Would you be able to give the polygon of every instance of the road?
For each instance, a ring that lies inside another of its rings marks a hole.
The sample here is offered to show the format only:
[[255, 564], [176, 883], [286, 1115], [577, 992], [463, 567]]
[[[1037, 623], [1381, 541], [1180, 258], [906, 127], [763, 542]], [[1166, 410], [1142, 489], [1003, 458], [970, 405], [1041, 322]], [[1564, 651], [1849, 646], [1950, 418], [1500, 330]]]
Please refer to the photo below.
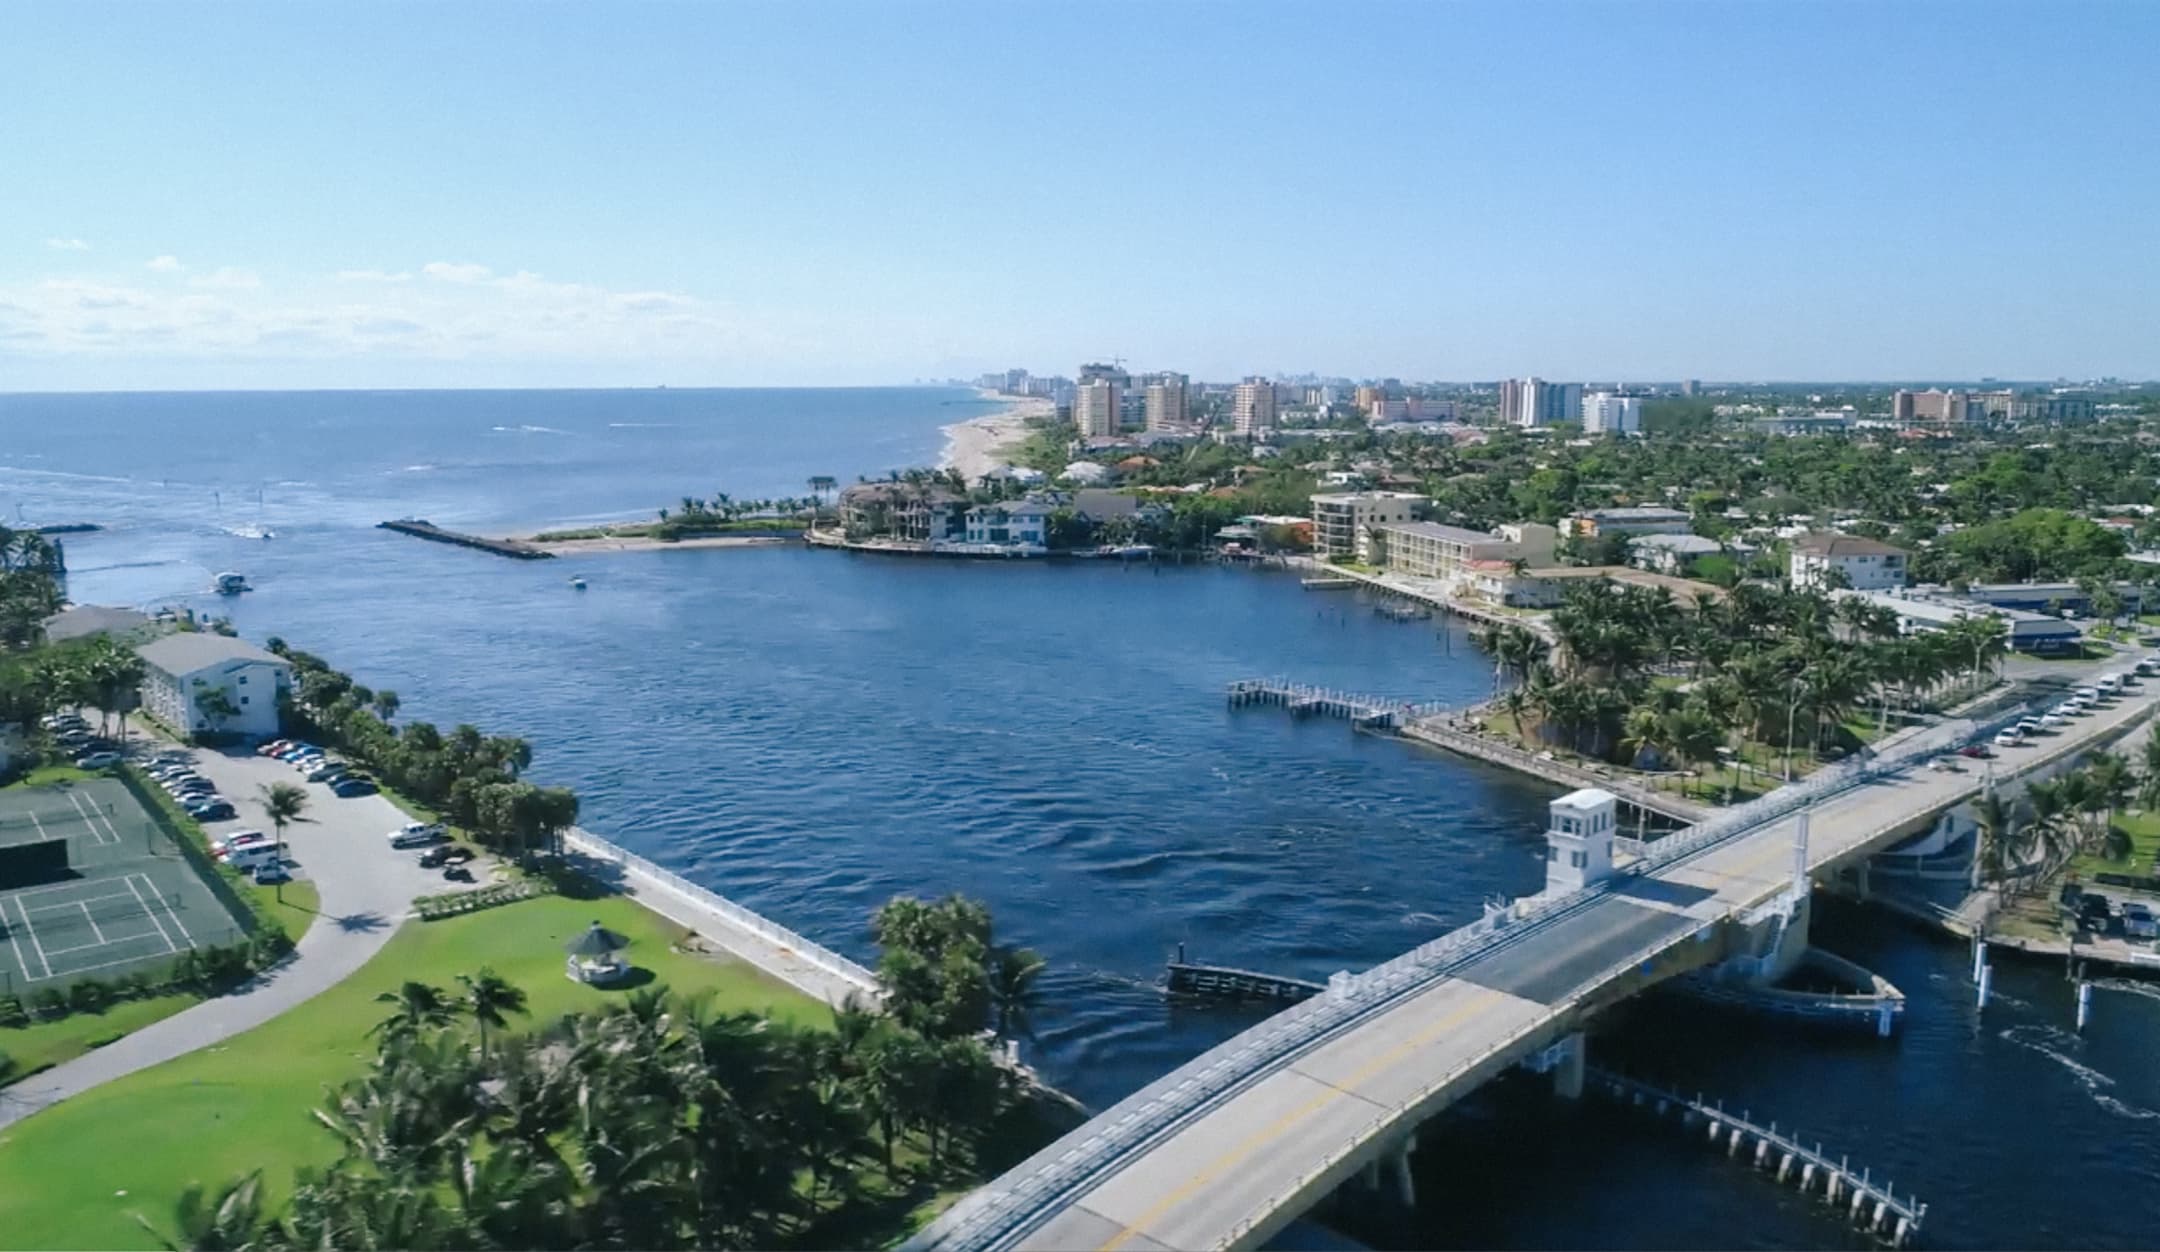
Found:
[[[1432, 1116], [1498, 1072], [1572, 1032], [1600, 1008], [1664, 977], [1724, 958], [1739, 932], [1732, 920], [1774, 904], [1793, 882], [1797, 815], [1770, 821], [1610, 892], [1485, 957], [1415, 986], [1301, 1049], [1257, 1065], [1212, 1099], [1162, 1120], [1129, 1101], [1069, 1135], [957, 1206], [909, 1245], [916, 1248], [1186, 1248], [1255, 1246]], [[1938, 812], [1976, 793], [1985, 777], [1978, 768], [1939, 772], [1916, 765], [1817, 802], [1808, 812], [1808, 871], [1823, 875], [1903, 838]], [[2007, 777], [2103, 743], [2150, 716], [2160, 695], [2160, 682], [2147, 682], [2130, 696], [2028, 747], [2004, 749], [1997, 765]], [[1179, 1083], [1205, 1091], [1241, 1044], [1234, 1039], [1141, 1093], [1169, 1092], [1162, 1107], [1177, 1111]], [[989, 1217], [1008, 1204], [1013, 1219]]]
[[[319, 893], [319, 914], [298, 942], [294, 957], [228, 995], [215, 997], [0, 1091], [0, 1126], [8, 1125], [79, 1092], [223, 1040], [264, 1023], [344, 980], [375, 956], [409, 914], [412, 899], [450, 887], [438, 874], [418, 868], [415, 854], [390, 850], [385, 833], [411, 819], [381, 796], [337, 798], [324, 785], [301, 783], [311, 796], [307, 815], [285, 832], [290, 855]], [[301, 781], [290, 766], [257, 756], [196, 749], [196, 769], [236, 805], [238, 820], [206, 826], [213, 836], [250, 827], [271, 831], [257, 795], [262, 784]], [[143, 738], [136, 746], [171, 746]]]

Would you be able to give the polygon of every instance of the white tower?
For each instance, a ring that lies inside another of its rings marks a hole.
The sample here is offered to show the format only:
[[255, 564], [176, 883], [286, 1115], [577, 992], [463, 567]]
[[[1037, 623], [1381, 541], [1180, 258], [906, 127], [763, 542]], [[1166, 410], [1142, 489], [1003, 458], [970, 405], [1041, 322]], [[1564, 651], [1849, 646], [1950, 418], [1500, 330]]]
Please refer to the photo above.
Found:
[[1601, 789], [1589, 788], [1573, 792], [1551, 802], [1548, 837], [1546, 892], [1557, 894], [1572, 891], [1610, 876], [1612, 869], [1612, 840], [1616, 831], [1617, 796]]

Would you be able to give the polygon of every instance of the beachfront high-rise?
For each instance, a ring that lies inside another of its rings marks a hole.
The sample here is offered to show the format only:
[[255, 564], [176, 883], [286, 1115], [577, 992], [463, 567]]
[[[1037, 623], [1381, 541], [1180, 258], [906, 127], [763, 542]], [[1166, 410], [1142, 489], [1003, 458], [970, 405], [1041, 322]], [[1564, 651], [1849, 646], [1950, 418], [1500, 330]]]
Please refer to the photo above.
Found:
[[1180, 430], [1187, 425], [1189, 419], [1188, 376], [1181, 374], [1164, 372], [1150, 376], [1145, 389], [1145, 426], [1150, 431]]
[[1274, 382], [1259, 376], [1250, 376], [1234, 387], [1232, 403], [1233, 430], [1240, 435], [1257, 437], [1273, 430], [1277, 422], [1277, 398]]
[[1073, 422], [1082, 438], [1109, 437], [1119, 434], [1121, 418], [1122, 389], [1117, 382], [1099, 377], [1076, 384], [1072, 408]]

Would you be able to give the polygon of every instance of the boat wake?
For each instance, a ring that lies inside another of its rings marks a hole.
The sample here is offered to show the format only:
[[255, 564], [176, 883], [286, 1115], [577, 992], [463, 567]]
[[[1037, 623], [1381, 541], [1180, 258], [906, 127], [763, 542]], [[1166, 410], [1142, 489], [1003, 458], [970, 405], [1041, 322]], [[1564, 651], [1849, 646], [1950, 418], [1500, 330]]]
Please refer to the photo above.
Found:
[[2017, 1026], [2002, 1030], [2000, 1038], [2048, 1057], [2071, 1073], [2080, 1085], [2103, 1109], [2130, 1120], [2147, 1121], [2160, 1120], [2160, 1111], [2132, 1105], [2109, 1093], [2109, 1089], [2116, 1086], [2116, 1080], [2074, 1059], [2056, 1045], [2074, 1042], [2074, 1037], [2056, 1028], [2040, 1026]]
[[252, 524], [219, 527], [224, 533], [245, 539], [258, 540], [268, 540], [276, 538], [275, 532], [264, 526]]
[[2125, 979], [2104, 979], [2094, 981], [2092, 985], [2099, 989], [2119, 992], [2153, 1000], [2160, 1001], [2160, 985]]
[[492, 431], [500, 433], [535, 433], [566, 434], [570, 433], [560, 429], [541, 425], [524, 424], [520, 425], [496, 425], [491, 427]]

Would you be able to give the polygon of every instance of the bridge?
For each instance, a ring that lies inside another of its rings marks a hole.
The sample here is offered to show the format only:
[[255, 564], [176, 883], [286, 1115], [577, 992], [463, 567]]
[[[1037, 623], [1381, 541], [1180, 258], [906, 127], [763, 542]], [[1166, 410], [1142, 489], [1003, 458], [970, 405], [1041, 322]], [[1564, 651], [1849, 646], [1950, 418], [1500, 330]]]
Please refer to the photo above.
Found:
[[[2027, 710], [2017, 707], [1983, 722], [1953, 722], [1917, 733], [1879, 755], [1822, 771], [1713, 820], [1652, 843], [1601, 880], [1573, 892], [1550, 892], [1515, 903], [1361, 974], [1336, 973], [1325, 992], [1271, 1017], [1148, 1085], [955, 1205], [907, 1246], [942, 1251], [1015, 1248], [1183, 1249], [1256, 1247], [1356, 1174], [1388, 1165], [1409, 1198], [1408, 1158], [1418, 1126], [1497, 1074], [1524, 1062], [1553, 1071], [1562, 1094], [1579, 1094], [1584, 1075], [1583, 1025], [1601, 1010], [1669, 977], [1735, 958], [1764, 960], [1788, 927], [1804, 928], [1808, 881], [1859, 865], [1981, 791], [1982, 771], [1922, 769], [1924, 761], [1986, 738]], [[2136, 728], [2160, 701], [2160, 684], [2150, 684], [2026, 747], [2004, 749], [1994, 776], [2002, 781], [2060, 762]]]

